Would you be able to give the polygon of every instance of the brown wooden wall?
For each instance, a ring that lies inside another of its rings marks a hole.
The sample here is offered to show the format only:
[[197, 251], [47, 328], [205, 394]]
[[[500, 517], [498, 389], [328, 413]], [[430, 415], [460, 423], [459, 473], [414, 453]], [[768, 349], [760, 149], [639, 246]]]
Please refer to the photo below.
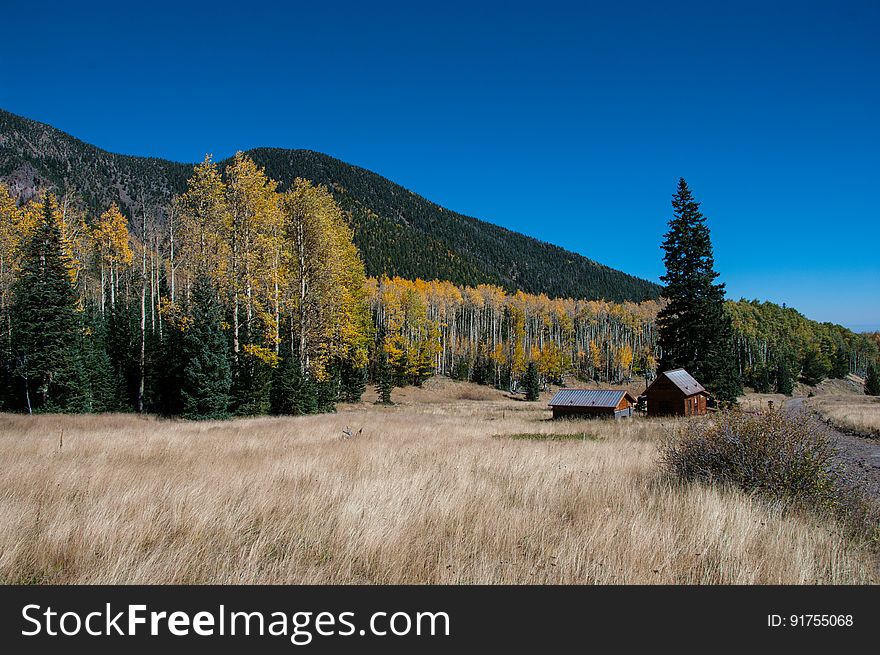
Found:
[[624, 394], [616, 407], [596, 407], [556, 406], [551, 408], [553, 413], [553, 418], [565, 418], [582, 417], [586, 418], [593, 417], [598, 417], [613, 418], [616, 411], [623, 410], [633, 407], [633, 403]]
[[688, 416], [705, 414], [707, 410], [706, 395], [702, 393], [687, 396], [676, 386], [671, 382], [663, 379], [658, 381], [649, 388], [647, 395], [647, 410], [649, 416], [661, 416], [665, 415]]
[[552, 408], [553, 418], [574, 418], [578, 417], [589, 418], [595, 418], [599, 417], [610, 418], [614, 418], [615, 409], [602, 407], [584, 407], [562, 406], [557, 406]]
[[616, 408], [616, 410], [621, 410], [626, 409], [633, 406], [633, 402], [632, 404], [625, 394], [621, 399]]

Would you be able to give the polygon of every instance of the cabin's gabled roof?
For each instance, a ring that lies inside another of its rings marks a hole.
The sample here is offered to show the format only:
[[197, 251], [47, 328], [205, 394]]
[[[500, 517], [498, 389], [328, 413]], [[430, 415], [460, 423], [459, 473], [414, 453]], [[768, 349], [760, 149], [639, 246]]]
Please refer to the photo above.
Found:
[[631, 403], [635, 403], [636, 399], [626, 390], [567, 389], [561, 389], [550, 399], [549, 406], [614, 408], [618, 406], [624, 396], [628, 397]]
[[662, 377], [666, 378], [687, 396], [694, 395], [700, 393], [707, 393], [704, 387], [683, 368], [679, 368], [660, 373], [645, 393], [647, 394], [651, 387]]

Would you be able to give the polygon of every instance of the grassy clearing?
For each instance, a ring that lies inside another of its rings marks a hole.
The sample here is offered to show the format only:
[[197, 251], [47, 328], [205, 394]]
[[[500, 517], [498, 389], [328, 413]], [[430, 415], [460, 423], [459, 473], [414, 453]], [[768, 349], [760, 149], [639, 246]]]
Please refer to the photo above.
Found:
[[824, 418], [832, 424], [845, 430], [880, 438], [880, 397], [853, 395], [842, 396], [817, 396], [807, 401], [808, 406], [814, 409]]
[[531, 433], [503, 434], [498, 434], [494, 435], [495, 438], [519, 440], [558, 441], [600, 441], [603, 437], [594, 434], [582, 432], [583, 433], [563, 434]]
[[[430, 402], [377, 408], [366, 403], [326, 416], [191, 423], [121, 415], [69, 417], [0, 415], [0, 454], [5, 472], [0, 481], [0, 580], [11, 583], [864, 583], [877, 581], [873, 555], [848, 541], [834, 525], [773, 511], [765, 503], [740, 492], [672, 482], [659, 475], [657, 444], [668, 422], [638, 418], [630, 421], [552, 422], [544, 406], [495, 396], [471, 402], [452, 389]], [[345, 427], [364, 433], [350, 440], [340, 438]], [[495, 434], [551, 437], [492, 439]]]

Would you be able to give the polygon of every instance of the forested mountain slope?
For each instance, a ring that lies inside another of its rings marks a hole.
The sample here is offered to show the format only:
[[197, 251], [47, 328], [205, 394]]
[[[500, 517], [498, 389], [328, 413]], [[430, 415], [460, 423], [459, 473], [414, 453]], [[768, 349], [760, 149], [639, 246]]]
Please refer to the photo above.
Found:
[[[258, 148], [247, 152], [285, 190], [299, 176], [327, 186], [349, 218], [369, 276], [396, 275], [407, 278], [440, 279], [463, 285], [494, 284], [508, 289], [572, 298], [640, 301], [659, 297], [660, 286], [605, 266], [570, 251], [446, 209], [370, 171], [313, 151]], [[143, 201], [154, 210], [165, 206], [172, 196], [183, 191], [193, 166], [164, 160], [113, 154], [86, 143], [49, 126], [0, 110], [0, 176], [20, 198], [27, 199], [46, 187], [81, 199], [95, 216], [116, 200], [130, 217]]]

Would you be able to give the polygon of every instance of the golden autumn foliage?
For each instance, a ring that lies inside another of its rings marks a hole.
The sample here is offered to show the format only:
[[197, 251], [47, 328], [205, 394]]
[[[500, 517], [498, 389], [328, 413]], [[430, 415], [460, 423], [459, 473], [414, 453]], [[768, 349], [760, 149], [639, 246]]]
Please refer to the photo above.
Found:
[[[329, 364], [344, 360], [356, 368], [367, 368], [377, 326], [384, 334], [383, 348], [398, 384], [418, 383], [437, 373], [512, 387], [533, 360], [544, 380], [557, 382], [567, 375], [616, 381], [655, 366], [653, 323], [659, 305], [559, 299], [520, 292], [511, 293], [492, 285], [465, 287], [448, 282], [386, 278], [367, 280], [345, 216], [327, 189], [300, 178], [284, 193], [249, 157], [239, 152], [223, 172], [209, 157], [195, 167], [183, 194], [174, 200], [161, 242], [157, 233], [149, 252], [151, 309], [172, 329], [184, 330], [188, 324], [189, 289], [200, 271], [210, 274], [224, 308], [224, 329], [229, 329], [234, 359], [241, 354], [274, 368], [281, 357], [294, 357], [317, 381], [327, 378]], [[101, 282], [90, 283], [94, 299], [113, 304], [124, 280], [140, 285], [139, 265], [145, 246], [129, 232], [128, 220], [114, 203], [92, 223], [84, 252], [81, 218], [65, 207], [60, 211], [74, 269], [89, 260]], [[22, 233], [39, 213], [39, 202], [17, 209], [9, 194], [0, 194], [0, 231]], [[0, 274], [7, 275], [14, 262], [14, 248], [5, 239]], [[161, 277], [178, 295], [159, 298]]]
[[106, 292], [109, 286], [111, 301], [113, 306], [119, 291], [119, 282], [120, 270], [131, 265], [133, 258], [127, 222], [115, 202], [100, 216], [91, 231], [91, 238], [96, 256], [99, 263], [101, 282], [101, 302], [102, 312], [106, 302]]
[[340, 358], [365, 363], [370, 329], [364, 290], [364, 268], [340, 209], [327, 189], [298, 178], [291, 189], [282, 196], [280, 203], [283, 216], [285, 238], [282, 253], [282, 266], [287, 273], [281, 294], [283, 309], [289, 320], [288, 328], [292, 353], [299, 357], [302, 370], [309, 370], [318, 380], [325, 379], [327, 362]]
[[230, 222], [225, 187], [218, 167], [208, 154], [203, 162], [194, 168], [194, 172], [187, 182], [187, 190], [176, 199], [180, 225], [178, 255], [183, 271], [190, 273], [186, 276], [188, 288], [199, 273], [206, 273], [219, 285], [225, 278], [228, 258], [227, 251], [230, 245], [227, 235]]
[[[653, 320], [660, 305], [656, 302], [616, 304], [599, 301], [577, 301], [523, 293], [507, 294], [503, 289], [487, 285], [460, 287], [445, 281], [408, 280], [384, 277], [367, 281], [367, 289], [374, 321], [385, 333], [384, 349], [398, 379], [418, 382], [434, 373], [498, 383], [512, 383], [524, 372], [529, 360], [535, 361], [541, 374], [546, 380], [559, 381], [567, 373], [585, 378], [622, 379], [634, 372], [633, 352], [653, 349]], [[493, 369], [488, 379], [481, 376], [485, 365]]]
[[92, 229], [91, 235], [101, 261], [111, 265], [126, 266], [131, 264], [133, 256], [126, 219], [122, 214], [115, 202], [100, 217]]

